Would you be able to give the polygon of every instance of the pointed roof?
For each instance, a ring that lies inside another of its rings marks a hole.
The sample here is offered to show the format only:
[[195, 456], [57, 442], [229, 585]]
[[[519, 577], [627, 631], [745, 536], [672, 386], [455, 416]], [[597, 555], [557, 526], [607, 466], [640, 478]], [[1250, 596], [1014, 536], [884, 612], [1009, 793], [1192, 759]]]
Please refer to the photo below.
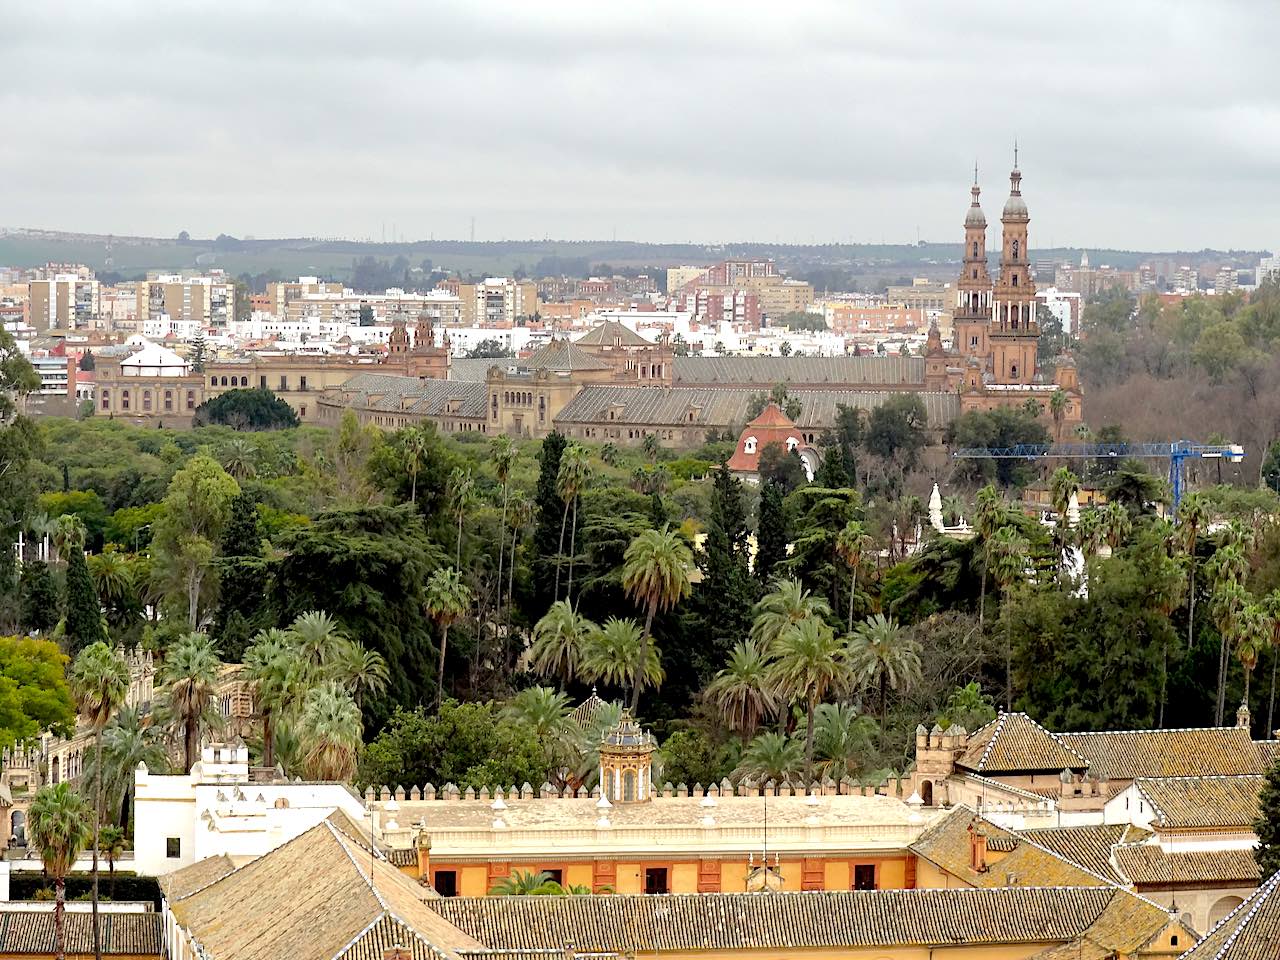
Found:
[[1064, 744], [1059, 738], [1034, 721], [1026, 714], [1001, 712], [999, 716], [974, 733], [964, 754], [956, 761], [958, 766], [984, 774], [1026, 772], [1059, 772], [1065, 769], [1084, 770], [1089, 766], [1084, 758]]
[[456, 950], [480, 950], [482, 945], [443, 919], [426, 904], [434, 896], [382, 858], [375, 858], [334, 823], [326, 820], [287, 843], [202, 888], [170, 902], [174, 918], [199, 942], [208, 960], [340, 960], [380, 956], [382, 948], [396, 942], [410, 947], [414, 960], [457, 960]]
[[794, 428], [795, 424], [785, 413], [777, 403], [770, 400], [765, 406], [759, 415], [746, 425], [751, 428], [766, 427]]
[[1181, 960], [1254, 960], [1275, 955], [1275, 945], [1280, 942], [1280, 880], [1279, 871], [1263, 884], [1240, 905], [1207, 934], [1198, 944], [1182, 955]]
[[977, 169], [975, 164], [975, 181], [971, 189], [972, 200], [967, 212], [965, 222], [965, 228], [986, 228], [987, 222], [979, 200], [981, 191], [977, 181]]
[[607, 705], [605, 701], [598, 697], [596, 689], [593, 685], [591, 694], [570, 713], [570, 718], [581, 730], [586, 730], [600, 713]]
[[617, 345], [624, 347], [653, 347], [652, 343], [624, 324], [616, 320], [609, 319], [601, 322], [573, 342], [580, 346], [601, 346], [610, 347], [615, 346], [615, 341], [620, 341]]
[[544, 369], [554, 372], [570, 372], [582, 370], [611, 370], [608, 364], [596, 358], [567, 340], [553, 339], [538, 350], [520, 365], [530, 369]]

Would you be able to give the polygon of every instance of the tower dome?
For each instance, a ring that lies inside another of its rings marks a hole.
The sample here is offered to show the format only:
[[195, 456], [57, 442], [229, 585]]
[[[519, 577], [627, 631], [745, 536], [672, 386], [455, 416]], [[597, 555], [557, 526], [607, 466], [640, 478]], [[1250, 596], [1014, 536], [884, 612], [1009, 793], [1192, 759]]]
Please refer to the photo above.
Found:
[[980, 187], [976, 183], [971, 187], [972, 201], [968, 209], [964, 224], [966, 228], [974, 227], [979, 228], [985, 228], [987, 224], [986, 218], [979, 201], [980, 191]]
[[1014, 168], [1010, 174], [1011, 188], [1009, 197], [1006, 201], [1002, 214], [1002, 220], [1027, 221], [1029, 216], [1027, 207], [1020, 190], [1021, 174], [1017, 164], [1017, 150], [1015, 146], [1015, 161]]

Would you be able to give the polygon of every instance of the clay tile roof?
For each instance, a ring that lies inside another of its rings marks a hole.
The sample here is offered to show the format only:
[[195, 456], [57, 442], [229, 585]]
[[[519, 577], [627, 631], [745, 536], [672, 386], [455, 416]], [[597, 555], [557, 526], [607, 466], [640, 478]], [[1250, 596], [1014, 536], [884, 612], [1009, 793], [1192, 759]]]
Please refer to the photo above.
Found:
[[415, 960], [455, 960], [457, 949], [478, 949], [482, 945], [448, 923], [426, 905], [433, 895], [381, 858], [372, 861], [369, 852], [327, 819], [285, 844], [170, 906], [174, 917], [201, 945], [210, 960], [381, 960], [383, 950], [397, 943], [409, 947]]
[[1245, 729], [1233, 727], [1216, 728], [1061, 733], [1056, 735], [1064, 745], [1087, 760], [1092, 772], [1114, 779], [1149, 777], [1254, 774], [1266, 773], [1267, 763]]
[[[351, 377], [340, 386], [322, 394], [321, 399], [327, 402], [340, 402], [345, 406], [377, 411], [437, 416], [449, 413], [457, 417], [477, 419], [486, 416], [487, 386], [482, 382], [423, 379], [376, 373], [362, 373]], [[457, 409], [449, 412], [450, 401], [457, 401]]]
[[673, 384], [681, 386], [737, 386], [770, 388], [779, 382], [798, 387], [809, 386], [831, 389], [846, 387], [874, 388], [907, 384], [924, 385], [925, 358], [915, 357], [766, 357], [736, 356], [722, 357], [676, 356], [673, 361]]
[[[1153, 935], [1168, 924], [1168, 916], [1153, 903], [1114, 887], [1088, 887], [782, 892], [767, 895], [738, 893], [643, 896], [442, 898], [430, 902], [430, 908], [492, 949], [561, 949], [570, 942], [580, 952], [689, 953], [705, 951], [793, 951], [803, 949], [909, 946], [1061, 943], [1087, 936], [1099, 921], [1098, 940], [1119, 946]], [[1112, 918], [1121, 914], [1129, 923], [1126, 931]]]
[[978, 822], [986, 835], [988, 853], [1004, 854], [998, 857], [988, 856], [988, 870], [979, 873], [970, 869], [970, 845], [969, 826], [974, 820], [974, 812], [962, 805], [924, 832], [909, 849], [950, 874], [976, 887], [999, 888], [1016, 885], [1030, 887], [1065, 886], [1080, 887], [1105, 886], [1114, 881], [1098, 875], [1038, 844], [981, 818]]
[[1115, 883], [1127, 885], [1128, 877], [1117, 872], [1111, 861], [1113, 846], [1127, 842], [1133, 843], [1150, 836], [1150, 832], [1125, 824], [1115, 824], [1033, 829], [1020, 831], [1022, 836], [1068, 860]]
[[1181, 960], [1256, 960], [1275, 957], [1276, 944], [1280, 942], [1280, 878], [1279, 871], [1263, 884], [1191, 949], [1182, 955]]
[[623, 347], [653, 347], [652, 343], [619, 321], [613, 320], [606, 320], [598, 324], [573, 342], [578, 345], [597, 346], [613, 346], [615, 339], [620, 339]]
[[[162, 917], [158, 912], [141, 913], [103, 913], [99, 919], [103, 955], [123, 955], [158, 958], [164, 956]], [[54, 933], [52, 911], [8, 911], [0, 913], [0, 955], [9, 956], [21, 955], [54, 956]], [[65, 915], [65, 948], [68, 955], [93, 955], [92, 914], [68, 911]]]
[[1157, 823], [1166, 828], [1226, 827], [1250, 828], [1258, 814], [1259, 794], [1266, 779], [1261, 776], [1211, 776], [1196, 777], [1141, 778], [1135, 781], [1135, 785], [1151, 805]]
[[182, 899], [228, 875], [236, 869], [234, 863], [229, 856], [224, 854], [202, 860], [159, 877], [158, 882], [164, 897], [171, 902]]
[[985, 774], [1024, 772], [1058, 772], [1064, 769], [1082, 770], [1088, 766], [1087, 761], [1055, 736], [1024, 713], [1001, 713], [997, 718], [974, 733], [965, 752], [956, 762], [959, 766]]
[[520, 362], [520, 366], [530, 369], [544, 369], [556, 372], [569, 372], [583, 370], [607, 370], [611, 367], [567, 340], [554, 339], [536, 351], [526, 360]]
[[1180, 884], [1203, 885], [1232, 885], [1251, 886], [1258, 883], [1261, 873], [1250, 849], [1239, 849], [1165, 852], [1157, 843], [1132, 843], [1117, 845], [1114, 850], [1115, 865], [1131, 884], [1165, 886]]
[[576, 724], [579, 729], [586, 730], [607, 704], [598, 696], [595, 688], [593, 687], [591, 694], [571, 712], [570, 719]]

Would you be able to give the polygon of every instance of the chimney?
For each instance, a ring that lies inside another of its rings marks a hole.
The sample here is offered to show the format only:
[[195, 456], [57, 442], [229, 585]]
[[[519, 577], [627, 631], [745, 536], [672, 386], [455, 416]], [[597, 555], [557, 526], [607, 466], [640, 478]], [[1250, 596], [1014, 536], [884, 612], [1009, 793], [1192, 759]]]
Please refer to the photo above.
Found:
[[402, 946], [392, 946], [383, 951], [382, 956], [383, 960], [412, 960], [412, 955], [410, 949]]
[[427, 884], [431, 883], [430, 864], [430, 858], [431, 842], [430, 835], [424, 831], [420, 831], [416, 839], [416, 847], [418, 871], [418, 877], [420, 881]]
[[970, 845], [970, 866], [973, 871], [979, 873], [986, 872], [988, 868], [986, 860], [987, 844], [987, 838], [985, 832], [981, 828], [976, 817], [968, 828]]

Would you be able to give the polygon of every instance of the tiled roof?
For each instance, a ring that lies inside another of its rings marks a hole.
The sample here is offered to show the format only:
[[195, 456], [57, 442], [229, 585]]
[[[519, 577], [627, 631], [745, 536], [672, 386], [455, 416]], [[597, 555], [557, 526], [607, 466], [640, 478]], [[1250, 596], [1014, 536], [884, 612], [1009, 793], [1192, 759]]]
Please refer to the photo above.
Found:
[[1024, 713], [1002, 713], [997, 718], [976, 731], [970, 739], [966, 751], [956, 762], [959, 766], [985, 774], [1024, 772], [1059, 772], [1065, 769], [1083, 769], [1088, 763], [1055, 736]]
[[651, 347], [655, 345], [621, 322], [614, 320], [606, 320], [599, 323], [573, 342], [578, 345], [595, 346], [613, 346], [616, 339], [621, 341], [621, 346], [628, 347]]
[[443, 920], [425, 905], [432, 895], [383, 859], [372, 860], [369, 852], [327, 819], [294, 839], [219, 880], [171, 904], [175, 919], [199, 941], [209, 960], [338, 960], [380, 960], [384, 948], [397, 943], [409, 947], [415, 960], [454, 960], [454, 948], [477, 948], [481, 945]]
[[[161, 914], [157, 913], [104, 913], [100, 913], [100, 932], [103, 955], [134, 955], [146, 957], [160, 957], [164, 955]], [[54, 956], [54, 934], [53, 915], [51, 911], [0, 911], [0, 956], [23, 955]], [[93, 956], [92, 914], [87, 912], [67, 912], [65, 916], [65, 952], [70, 955], [76, 954]]]
[[924, 385], [925, 360], [918, 357], [707, 357], [686, 356], [674, 358], [673, 383], [678, 386], [717, 386], [752, 385], [768, 389], [779, 382], [798, 387], [834, 388], [844, 386], [863, 386], [869, 388], [902, 385]]
[[[611, 407], [619, 424], [691, 426], [722, 429], [741, 426], [747, 422], [747, 412], [753, 398], [759, 391], [745, 388], [674, 387], [670, 388], [593, 384], [585, 386], [557, 415], [556, 423], [596, 423], [607, 419]], [[794, 423], [802, 429], [820, 430], [834, 425], [839, 404], [866, 411], [878, 407], [897, 394], [890, 392], [823, 390], [805, 392], [798, 396], [803, 408]], [[922, 393], [916, 394], [924, 404], [929, 425], [935, 428], [944, 427], [959, 415], [959, 399], [956, 393]]]
[[544, 369], [554, 372], [568, 372], [582, 370], [610, 370], [609, 365], [576, 346], [571, 341], [560, 339], [553, 339], [525, 360], [518, 362], [519, 366], [533, 370]]
[[1018, 885], [1032, 887], [1067, 886], [1077, 887], [1100, 886], [1113, 882], [1021, 836], [982, 818], [977, 818], [977, 826], [985, 833], [989, 852], [1002, 854], [998, 858], [988, 855], [988, 869], [980, 873], [970, 869], [970, 825], [976, 821], [973, 811], [960, 805], [924, 833], [909, 849], [952, 875], [976, 887], [995, 888]]
[[1276, 947], [1280, 940], [1280, 871], [1263, 884], [1191, 949], [1182, 955], [1182, 960], [1269, 960], [1276, 957]]
[[1260, 871], [1250, 849], [1239, 849], [1165, 852], [1157, 843], [1131, 843], [1118, 845], [1114, 849], [1115, 865], [1128, 881], [1137, 885], [1204, 884], [1226, 884], [1255, 885], [1260, 877]]
[[508, 366], [518, 364], [515, 359], [491, 358], [451, 358], [448, 377], [449, 381], [472, 382], [485, 382], [489, 367], [496, 366]]
[[1094, 825], [1024, 830], [1020, 834], [1035, 843], [1113, 882], [1126, 885], [1128, 880], [1116, 871], [1111, 861], [1112, 849], [1116, 844], [1135, 841], [1150, 836], [1149, 832], [1126, 824]]
[[[1096, 923], [1106, 923], [1098, 938], [1115, 940], [1116, 947], [1164, 928], [1168, 916], [1154, 904], [1114, 887], [1066, 888], [1023, 888], [858, 891], [696, 894], [658, 896], [616, 895], [609, 896], [444, 898], [429, 903], [441, 916], [493, 949], [559, 949], [570, 943], [578, 951], [686, 952], [951, 945], [1027, 944], [1069, 942], [1089, 933]], [[1114, 913], [1125, 913], [1130, 930], [1112, 930]]]
[[229, 874], [235, 870], [235, 865], [229, 856], [224, 854], [199, 861], [159, 877], [158, 882], [164, 897], [171, 902], [184, 898]]
[[[330, 402], [340, 402], [343, 406], [395, 413], [406, 412], [424, 416], [440, 416], [448, 414], [463, 418], [482, 419], [486, 416], [487, 386], [482, 382], [423, 379], [382, 374], [363, 373], [352, 377], [340, 386], [323, 394], [323, 399]], [[458, 401], [456, 410], [449, 410], [449, 401]]]
[[576, 724], [579, 729], [586, 730], [606, 705], [605, 701], [598, 697], [596, 690], [593, 686], [591, 694], [571, 712], [570, 719]]
[[1148, 777], [1260, 774], [1266, 772], [1266, 763], [1246, 729], [1234, 727], [1213, 728], [1058, 733], [1061, 742], [1088, 761], [1091, 773], [1114, 780]]
[[1151, 805], [1157, 823], [1166, 828], [1224, 827], [1250, 828], [1258, 814], [1259, 794], [1266, 779], [1261, 776], [1211, 776], [1195, 777], [1141, 778], [1134, 783]]

